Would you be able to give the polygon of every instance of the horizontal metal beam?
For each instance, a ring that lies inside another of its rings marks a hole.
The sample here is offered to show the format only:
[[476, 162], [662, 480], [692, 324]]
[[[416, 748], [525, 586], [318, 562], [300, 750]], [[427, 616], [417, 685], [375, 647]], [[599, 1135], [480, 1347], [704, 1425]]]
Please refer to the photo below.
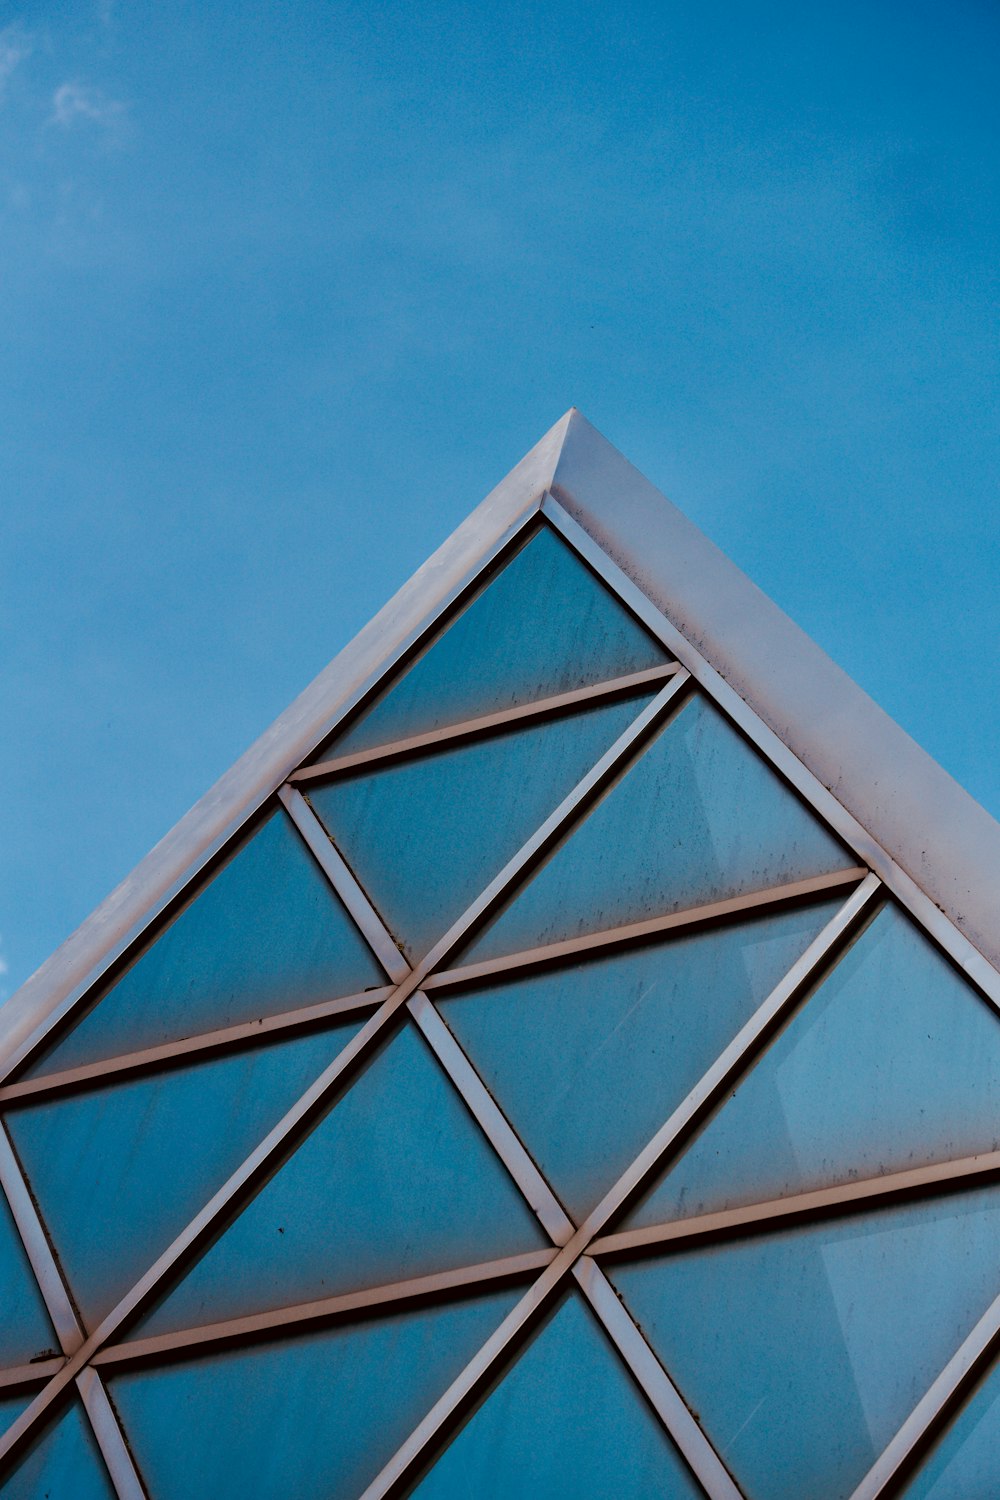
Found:
[[59, 1372], [66, 1362], [66, 1356], [55, 1356], [36, 1360], [24, 1365], [0, 1368], [0, 1388], [5, 1390], [33, 1384], [40, 1384]]
[[590, 953], [732, 918], [835, 891], [847, 885], [856, 885], [870, 873], [865, 866], [857, 866], [822, 876], [812, 877], [651, 918], [544, 945], [507, 956], [439, 971], [424, 980], [423, 989], [433, 990], [506, 975], [510, 971], [578, 958]]
[[589, 1256], [583, 1255], [573, 1266], [573, 1275], [648, 1400], [710, 1500], [743, 1500], [732, 1478], [603, 1272]]
[[0, 1104], [7, 1104], [80, 1086], [117, 1080], [121, 1075], [189, 1059], [198, 1061], [200, 1056], [261, 1038], [273, 1038], [322, 1021], [376, 1009], [392, 994], [393, 985], [378, 988], [293, 1010], [120, 1055], [97, 1062], [34, 1077], [0, 1087]]
[[538, 1250], [295, 1305], [107, 1346], [94, 1355], [92, 1364], [99, 1367], [118, 1366], [238, 1340], [245, 1341], [282, 1331], [293, 1332], [303, 1324], [314, 1324], [369, 1310], [374, 1313], [395, 1303], [440, 1295], [474, 1285], [523, 1277], [548, 1266], [557, 1254], [556, 1248]]
[[776, 1222], [820, 1215], [837, 1209], [857, 1207], [860, 1211], [873, 1200], [880, 1201], [933, 1188], [940, 1188], [1000, 1173], [1000, 1151], [994, 1151], [828, 1187], [659, 1224], [624, 1230], [594, 1239], [588, 1252], [595, 1257], [628, 1253], [654, 1246], [725, 1234], [743, 1229], [767, 1228]]
[[677, 662], [666, 662], [661, 665], [489, 714], [443, 726], [437, 729], [348, 754], [335, 757], [299, 769], [288, 778], [289, 783], [302, 784], [358, 770], [367, 766], [439, 748], [446, 748], [454, 743], [562, 712], [619, 697], [665, 682], [681, 668]]

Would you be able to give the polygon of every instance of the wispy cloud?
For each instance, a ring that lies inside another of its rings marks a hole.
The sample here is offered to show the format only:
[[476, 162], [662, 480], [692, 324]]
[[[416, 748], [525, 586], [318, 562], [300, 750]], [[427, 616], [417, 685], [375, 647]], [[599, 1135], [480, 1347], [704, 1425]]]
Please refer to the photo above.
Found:
[[102, 90], [73, 82], [68, 82], [61, 85], [53, 94], [51, 123], [68, 129], [79, 123], [91, 123], [102, 126], [112, 125], [120, 120], [126, 109], [124, 103], [109, 97]]
[[30, 55], [32, 50], [32, 42], [30, 36], [14, 23], [0, 30], [0, 97], [2, 95], [8, 80], [20, 63]]

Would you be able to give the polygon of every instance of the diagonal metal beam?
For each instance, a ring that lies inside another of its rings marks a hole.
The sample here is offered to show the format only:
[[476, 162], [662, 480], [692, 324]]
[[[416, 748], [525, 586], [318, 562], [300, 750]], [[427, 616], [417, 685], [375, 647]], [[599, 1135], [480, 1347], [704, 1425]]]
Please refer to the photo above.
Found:
[[74, 1306], [6, 1129], [5, 1125], [0, 1124], [0, 1181], [41, 1294], [64, 1355], [73, 1355], [80, 1348], [84, 1337]]
[[986, 1366], [1000, 1339], [1000, 1296], [998, 1296], [974, 1327], [852, 1494], [849, 1500], [877, 1500], [895, 1490], [894, 1482], [908, 1464], [946, 1423], [950, 1417], [955, 1397], [963, 1387], [967, 1387]]
[[407, 1002], [410, 1013], [468, 1108], [479, 1124], [494, 1150], [555, 1245], [562, 1246], [571, 1238], [575, 1227], [523, 1145], [498, 1107], [451, 1031], [425, 995], [419, 992]]
[[92, 1367], [86, 1367], [76, 1376], [76, 1386], [114, 1486], [118, 1500], [147, 1500], [147, 1492], [139, 1476], [117, 1417], [100, 1376]]
[[[394, 991], [155, 1262], [104, 1319], [0, 1440], [0, 1461], [19, 1445], [75, 1376], [204, 1239], [265, 1173], [279, 1163], [295, 1136], [394, 1022], [398, 1012], [428, 973], [452, 951], [487, 911], [497, 904], [601, 788], [665, 713], [689, 679], [685, 672], [678, 672], [581, 780], [415, 968], [407, 970]], [[375, 941], [376, 931], [386, 965], [391, 959], [395, 972], [402, 973], [403, 959], [388, 952], [389, 934], [299, 792], [282, 788], [284, 803], [343, 899], [345, 891]]]
[[742, 1500], [741, 1494], [721, 1460], [599, 1266], [588, 1255], [582, 1255], [573, 1268], [574, 1277], [643, 1392], [710, 1500]]

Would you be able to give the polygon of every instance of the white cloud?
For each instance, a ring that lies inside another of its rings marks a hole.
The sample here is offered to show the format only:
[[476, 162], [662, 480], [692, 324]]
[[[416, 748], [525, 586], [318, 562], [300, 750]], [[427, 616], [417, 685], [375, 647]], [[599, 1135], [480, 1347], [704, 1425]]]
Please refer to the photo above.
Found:
[[53, 97], [50, 123], [65, 127], [70, 127], [81, 121], [107, 126], [119, 120], [125, 109], [125, 104], [108, 97], [99, 89], [68, 81], [57, 89]]
[[0, 96], [8, 80], [19, 64], [29, 56], [32, 50], [31, 38], [17, 24], [8, 26], [0, 30]]

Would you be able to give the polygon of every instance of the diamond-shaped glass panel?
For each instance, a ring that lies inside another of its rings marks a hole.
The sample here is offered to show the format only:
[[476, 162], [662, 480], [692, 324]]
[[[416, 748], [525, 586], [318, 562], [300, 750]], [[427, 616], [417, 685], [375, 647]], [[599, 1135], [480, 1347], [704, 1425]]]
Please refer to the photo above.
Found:
[[694, 696], [676, 713], [644, 753], [469, 947], [467, 957], [476, 961], [846, 868], [857, 862], [704, 697]]
[[386, 978], [283, 810], [279, 808], [178, 914], [84, 1018], [31, 1071], [36, 1074], [58, 1071], [223, 1027], [251, 1021], [384, 984]]
[[327, 1500], [359, 1496], [512, 1307], [521, 1293], [509, 1288], [441, 1306], [403, 1312], [334, 1327], [269, 1344], [241, 1348], [113, 1377], [109, 1388], [137, 1460], [155, 1500], [191, 1500], [196, 1495], [221, 1500]]
[[6, 1121], [79, 1306], [91, 1328], [137, 1280], [360, 1028], [360, 1020], [322, 1032], [253, 1048], [10, 1110]]
[[171, 1330], [383, 1284], [538, 1248], [546, 1243], [537, 1222], [414, 1026], [407, 1025], [384, 1047], [318, 1126], [144, 1324], [142, 1333]]
[[615, 1286], [749, 1500], [845, 1500], [1000, 1290], [997, 1248], [1000, 1231], [1000, 1191], [989, 1188], [678, 1252], [666, 1257], [607, 1268]]
[[472, 1496], [501, 1500], [579, 1500], [579, 1496], [602, 1500], [698, 1500], [702, 1493], [628, 1374], [602, 1329], [579, 1296], [564, 1301], [413, 1492], [419, 1500], [468, 1500]]
[[634, 720], [649, 699], [644, 695], [565, 715], [364, 772], [346, 774], [309, 791], [310, 802], [395, 936], [412, 958], [426, 952]]
[[580, 1221], [631, 1162], [836, 911], [839, 903], [822, 902], [547, 970], [438, 1001], [442, 1014], [571, 1214]]
[[322, 750], [321, 756], [351, 753], [661, 665], [667, 654], [577, 557], [548, 527], [542, 527], [393, 682], [350, 728]]
[[1000, 1019], [899, 910], [889, 906], [879, 913], [674, 1165], [633, 1214], [630, 1223], [649, 1224], [998, 1149], [1000, 1145]]

